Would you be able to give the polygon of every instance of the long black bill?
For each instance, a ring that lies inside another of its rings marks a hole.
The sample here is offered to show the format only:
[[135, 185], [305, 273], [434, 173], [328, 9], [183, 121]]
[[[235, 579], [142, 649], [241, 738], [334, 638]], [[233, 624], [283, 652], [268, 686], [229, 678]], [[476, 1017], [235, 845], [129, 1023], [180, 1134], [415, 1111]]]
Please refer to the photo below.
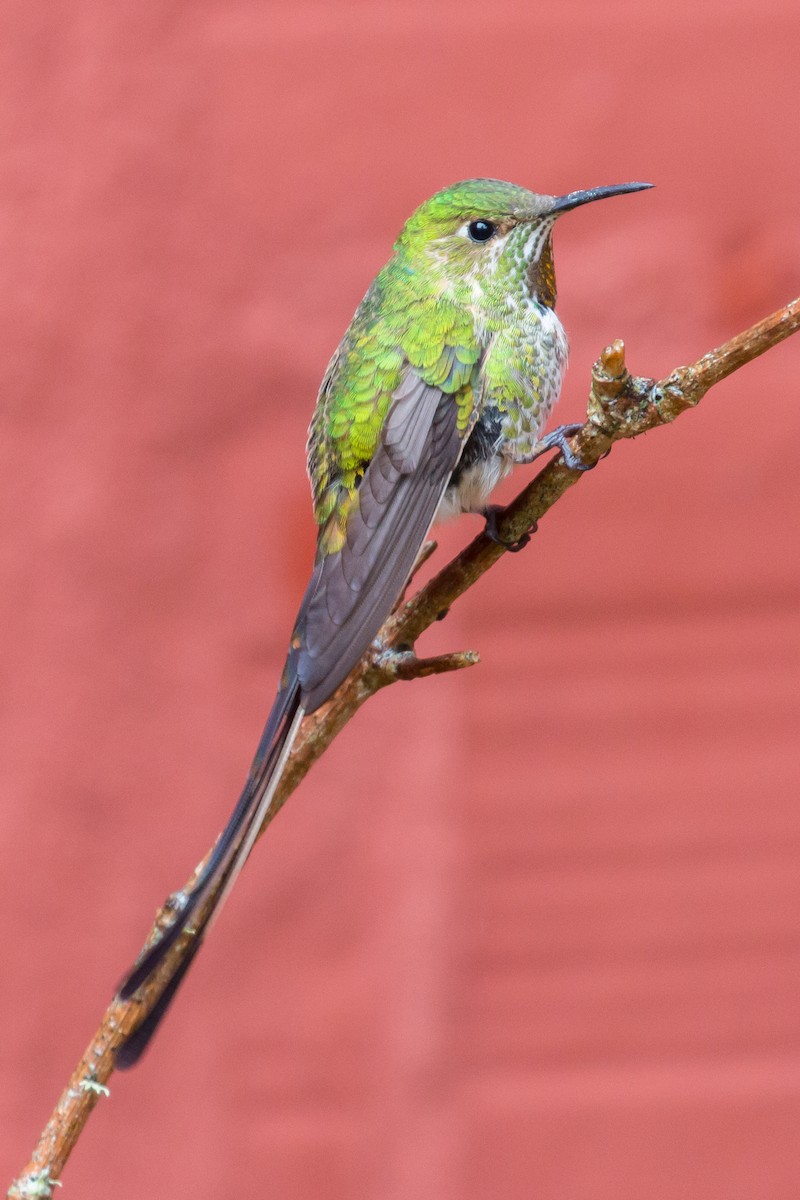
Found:
[[655, 185], [642, 182], [632, 182], [623, 184], [594, 188], [582, 191], [575, 191], [556, 199], [551, 212], [558, 214], [597, 200], [617, 195], [649, 189]]

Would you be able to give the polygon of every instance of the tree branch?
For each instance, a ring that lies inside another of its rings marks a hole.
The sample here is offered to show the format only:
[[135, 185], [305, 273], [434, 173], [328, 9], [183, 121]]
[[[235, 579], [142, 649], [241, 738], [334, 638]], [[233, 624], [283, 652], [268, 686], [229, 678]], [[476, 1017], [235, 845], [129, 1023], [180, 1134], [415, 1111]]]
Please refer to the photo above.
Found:
[[[265, 823], [265, 829], [316, 760], [369, 697], [391, 683], [465, 668], [480, 661], [474, 651], [457, 652], [426, 659], [417, 658], [413, 649], [419, 636], [507, 552], [502, 546], [480, 533], [409, 601], [400, 601], [367, 654], [328, 703], [304, 720]], [[626, 368], [623, 342], [617, 341], [605, 349], [593, 369], [586, 422], [570, 443], [586, 466], [595, 466], [617, 440], [632, 438], [671, 421], [696, 404], [713, 385], [800, 329], [800, 298], [795, 301], [690, 365], [678, 368], [662, 381], [633, 377]], [[146, 1017], [166, 987], [192, 936], [186, 933], [142, 992], [128, 1002], [113, 1000], [45, 1128], [29, 1164], [8, 1191], [9, 1200], [49, 1197], [93, 1109], [106, 1091], [105, 1086], [114, 1069], [115, 1052]], [[497, 525], [499, 538], [512, 544], [532, 529], [558, 499], [581, 479], [581, 471], [568, 469], [560, 455], [548, 463], [505, 510]], [[170, 921], [180, 893], [161, 908], [147, 942], [151, 944]], [[426, 543], [415, 566], [415, 573], [436, 547]], [[201, 868], [201, 863], [185, 887], [189, 889]]]

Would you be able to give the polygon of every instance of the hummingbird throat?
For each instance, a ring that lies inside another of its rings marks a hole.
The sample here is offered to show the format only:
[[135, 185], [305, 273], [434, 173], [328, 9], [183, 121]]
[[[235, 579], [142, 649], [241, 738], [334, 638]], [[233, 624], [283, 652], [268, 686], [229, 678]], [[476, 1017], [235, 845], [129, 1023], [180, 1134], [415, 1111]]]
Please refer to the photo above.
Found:
[[[541, 304], [549, 308], [554, 308], [557, 296], [552, 241], [552, 230], [554, 222], [550, 221], [537, 226], [531, 233], [525, 247], [533, 252], [526, 255], [527, 264], [526, 281], [531, 296]], [[536, 239], [530, 247], [532, 237]]]

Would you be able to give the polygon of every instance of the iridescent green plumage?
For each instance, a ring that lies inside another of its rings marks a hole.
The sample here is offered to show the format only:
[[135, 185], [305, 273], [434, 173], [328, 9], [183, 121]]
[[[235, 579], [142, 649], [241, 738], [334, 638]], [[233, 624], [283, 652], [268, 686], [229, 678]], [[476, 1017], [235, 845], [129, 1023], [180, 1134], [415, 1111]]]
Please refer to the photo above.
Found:
[[[320, 554], [340, 551], [362, 477], [375, 451], [392, 396], [405, 370], [411, 367], [425, 382], [451, 396], [458, 413], [458, 430], [465, 440], [478, 417], [483, 403], [494, 403], [507, 418], [509, 440], [522, 437], [529, 451], [538, 431], [543, 369], [537, 357], [538, 338], [559, 362], [549, 391], [556, 392], [566, 348], [556, 344], [541, 325], [540, 310], [549, 310], [555, 298], [547, 209], [552, 199], [497, 180], [470, 180], [437, 193], [410, 217], [395, 245], [395, 254], [370, 287], [331, 363], [323, 381], [309, 436], [309, 467], [320, 534]], [[532, 304], [530, 233], [536, 221], [543, 221], [539, 276], [546, 285], [543, 304]], [[475, 218], [492, 222], [500, 233], [492, 246], [474, 243], [462, 230]]]
[[423, 381], [451, 396], [458, 413], [458, 429], [466, 436], [476, 409], [476, 369], [481, 351], [470, 315], [446, 297], [431, 295], [425, 279], [394, 258], [373, 283], [326, 373], [310, 430], [309, 445], [309, 470], [314, 494], [315, 517], [321, 528], [321, 549], [326, 553], [340, 549], [346, 524], [365, 471], [374, 454], [389, 406], [406, 368], [412, 367]]

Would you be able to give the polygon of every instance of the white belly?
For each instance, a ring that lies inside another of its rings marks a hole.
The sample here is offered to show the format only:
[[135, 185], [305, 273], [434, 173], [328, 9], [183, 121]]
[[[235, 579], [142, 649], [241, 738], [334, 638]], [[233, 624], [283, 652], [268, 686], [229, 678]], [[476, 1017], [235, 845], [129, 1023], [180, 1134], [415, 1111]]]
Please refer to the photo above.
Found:
[[509, 458], [497, 454], [490, 458], [474, 464], [463, 471], [457, 485], [448, 487], [437, 511], [436, 521], [446, 521], [464, 513], [482, 513], [486, 507], [489, 497], [501, 480], [507, 476], [513, 465]]

